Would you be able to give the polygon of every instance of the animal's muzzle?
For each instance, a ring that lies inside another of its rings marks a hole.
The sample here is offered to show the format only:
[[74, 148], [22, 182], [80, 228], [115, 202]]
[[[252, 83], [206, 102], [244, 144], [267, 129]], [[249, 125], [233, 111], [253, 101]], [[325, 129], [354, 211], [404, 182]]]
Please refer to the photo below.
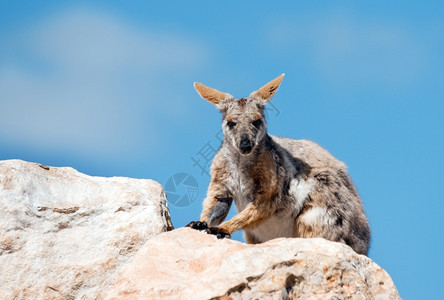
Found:
[[247, 135], [243, 135], [240, 142], [239, 147], [243, 155], [244, 154], [249, 154], [251, 151], [253, 147], [253, 142], [249, 139]]

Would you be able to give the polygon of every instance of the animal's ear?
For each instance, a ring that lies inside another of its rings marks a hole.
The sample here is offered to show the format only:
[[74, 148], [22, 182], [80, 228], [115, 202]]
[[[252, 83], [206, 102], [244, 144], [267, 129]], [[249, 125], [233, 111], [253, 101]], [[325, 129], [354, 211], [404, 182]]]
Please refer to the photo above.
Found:
[[214, 104], [219, 108], [220, 108], [221, 104], [226, 100], [232, 99], [234, 98], [230, 94], [224, 93], [212, 88], [206, 86], [200, 83], [196, 82], [195, 81], [194, 86], [196, 90], [200, 95], [201, 97]]
[[250, 97], [260, 99], [268, 103], [277, 90], [285, 74], [281, 74], [281, 75], [273, 80], [266, 84], [258, 90], [250, 94]]

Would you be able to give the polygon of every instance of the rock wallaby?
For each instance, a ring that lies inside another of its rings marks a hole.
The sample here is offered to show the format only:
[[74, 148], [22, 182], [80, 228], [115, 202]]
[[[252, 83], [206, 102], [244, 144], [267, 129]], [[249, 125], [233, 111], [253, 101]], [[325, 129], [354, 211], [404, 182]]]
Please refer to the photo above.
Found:
[[[233, 232], [243, 229], [246, 242], [254, 244], [280, 237], [297, 237], [304, 238], [319, 237], [347, 244], [359, 254], [368, 254], [370, 231], [360, 198], [347, 172], [345, 164], [334, 157], [327, 151], [312, 141], [276, 137], [268, 134], [264, 111], [265, 106], [276, 92], [285, 74], [283, 74], [244, 98], [236, 99], [231, 95], [195, 82], [194, 87], [203, 98], [212, 103], [221, 111], [223, 118], [222, 124], [224, 140], [211, 165], [211, 180], [203, 206], [200, 221], [192, 222], [187, 226], [214, 234], [220, 238], [230, 237]], [[223, 222], [234, 199], [238, 213], [231, 220]]]

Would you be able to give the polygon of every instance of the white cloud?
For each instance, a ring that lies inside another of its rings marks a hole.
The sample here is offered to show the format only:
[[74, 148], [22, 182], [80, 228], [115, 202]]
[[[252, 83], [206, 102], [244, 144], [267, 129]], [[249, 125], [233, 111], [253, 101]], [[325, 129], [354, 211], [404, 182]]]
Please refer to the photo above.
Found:
[[336, 85], [365, 85], [370, 84], [374, 87], [381, 84], [398, 87], [412, 84], [421, 74], [427, 59], [420, 41], [412, 32], [401, 24], [373, 19], [358, 19], [347, 13], [333, 12], [321, 16], [308, 16], [292, 20], [283, 18], [275, 21], [268, 34], [271, 44], [275, 48], [294, 51], [296, 61], [303, 59], [300, 52], [307, 51], [304, 55], [309, 58], [314, 68], [330, 82]]
[[[101, 155], [105, 152], [115, 155], [131, 147], [140, 146], [140, 139], [150, 139], [150, 132], [146, 132], [147, 128], [140, 128], [140, 121], [135, 120], [141, 109], [149, 110], [150, 102], [163, 92], [157, 88], [159, 75], [169, 72], [178, 72], [199, 67], [199, 63], [205, 60], [206, 52], [199, 43], [168, 32], [135, 27], [115, 17], [85, 9], [81, 9], [56, 15], [37, 24], [31, 24], [0, 43], [9, 47], [8, 57], [0, 60], [0, 139], [4, 142], [14, 142], [34, 147], [68, 149], [94, 155]], [[144, 103], [140, 105], [131, 97], [141, 95], [148, 85], [150, 87]], [[134, 91], [141, 88], [141, 81], [145, 82], [142, 90]]]
[[148, 70], [164, 68], [184, 68], [191, 67], [201, 54], [202, 50], [193, 42], [174, 34], [158, 31], [141, 29], [130, 25], [109, 15], [87, 11], [78, 11], [62, 15], [43, 24], [35, 34], [33, 40], [36, 52], [43, 57], [55, 61], [60, 67], [81, 72], [85, 70], [98, 71], [102, 74], [135, 68]]

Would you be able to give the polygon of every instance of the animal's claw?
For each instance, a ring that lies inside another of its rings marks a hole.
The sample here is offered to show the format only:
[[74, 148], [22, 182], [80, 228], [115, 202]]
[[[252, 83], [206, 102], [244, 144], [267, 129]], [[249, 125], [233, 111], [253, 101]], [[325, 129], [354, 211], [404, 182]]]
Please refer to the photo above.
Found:
[[208, 226], [206, 222], [197, 221], [193, 221], [186, 225], [186, 227], [189, 227], [193, 229], [199, 230], [203, 230], [207, 231], [208, 230]]
[[227, 238], [231, 238], [231, 234], [224, 230], [218, 227], [208, 227], [208, 225], [206, 222], [196, 221], [192, 221], [187, 225], [185, 226], [196, 230], [203, 231], [207, 233], [208, 234], [217, 235], [215, 236], [219, 239]]
[[223, 229], [216, 227], [212, 227], [208, 228], [208, 234], [216, 235], [218, 239], [229, 238], [231, 238], [231, 234]]

